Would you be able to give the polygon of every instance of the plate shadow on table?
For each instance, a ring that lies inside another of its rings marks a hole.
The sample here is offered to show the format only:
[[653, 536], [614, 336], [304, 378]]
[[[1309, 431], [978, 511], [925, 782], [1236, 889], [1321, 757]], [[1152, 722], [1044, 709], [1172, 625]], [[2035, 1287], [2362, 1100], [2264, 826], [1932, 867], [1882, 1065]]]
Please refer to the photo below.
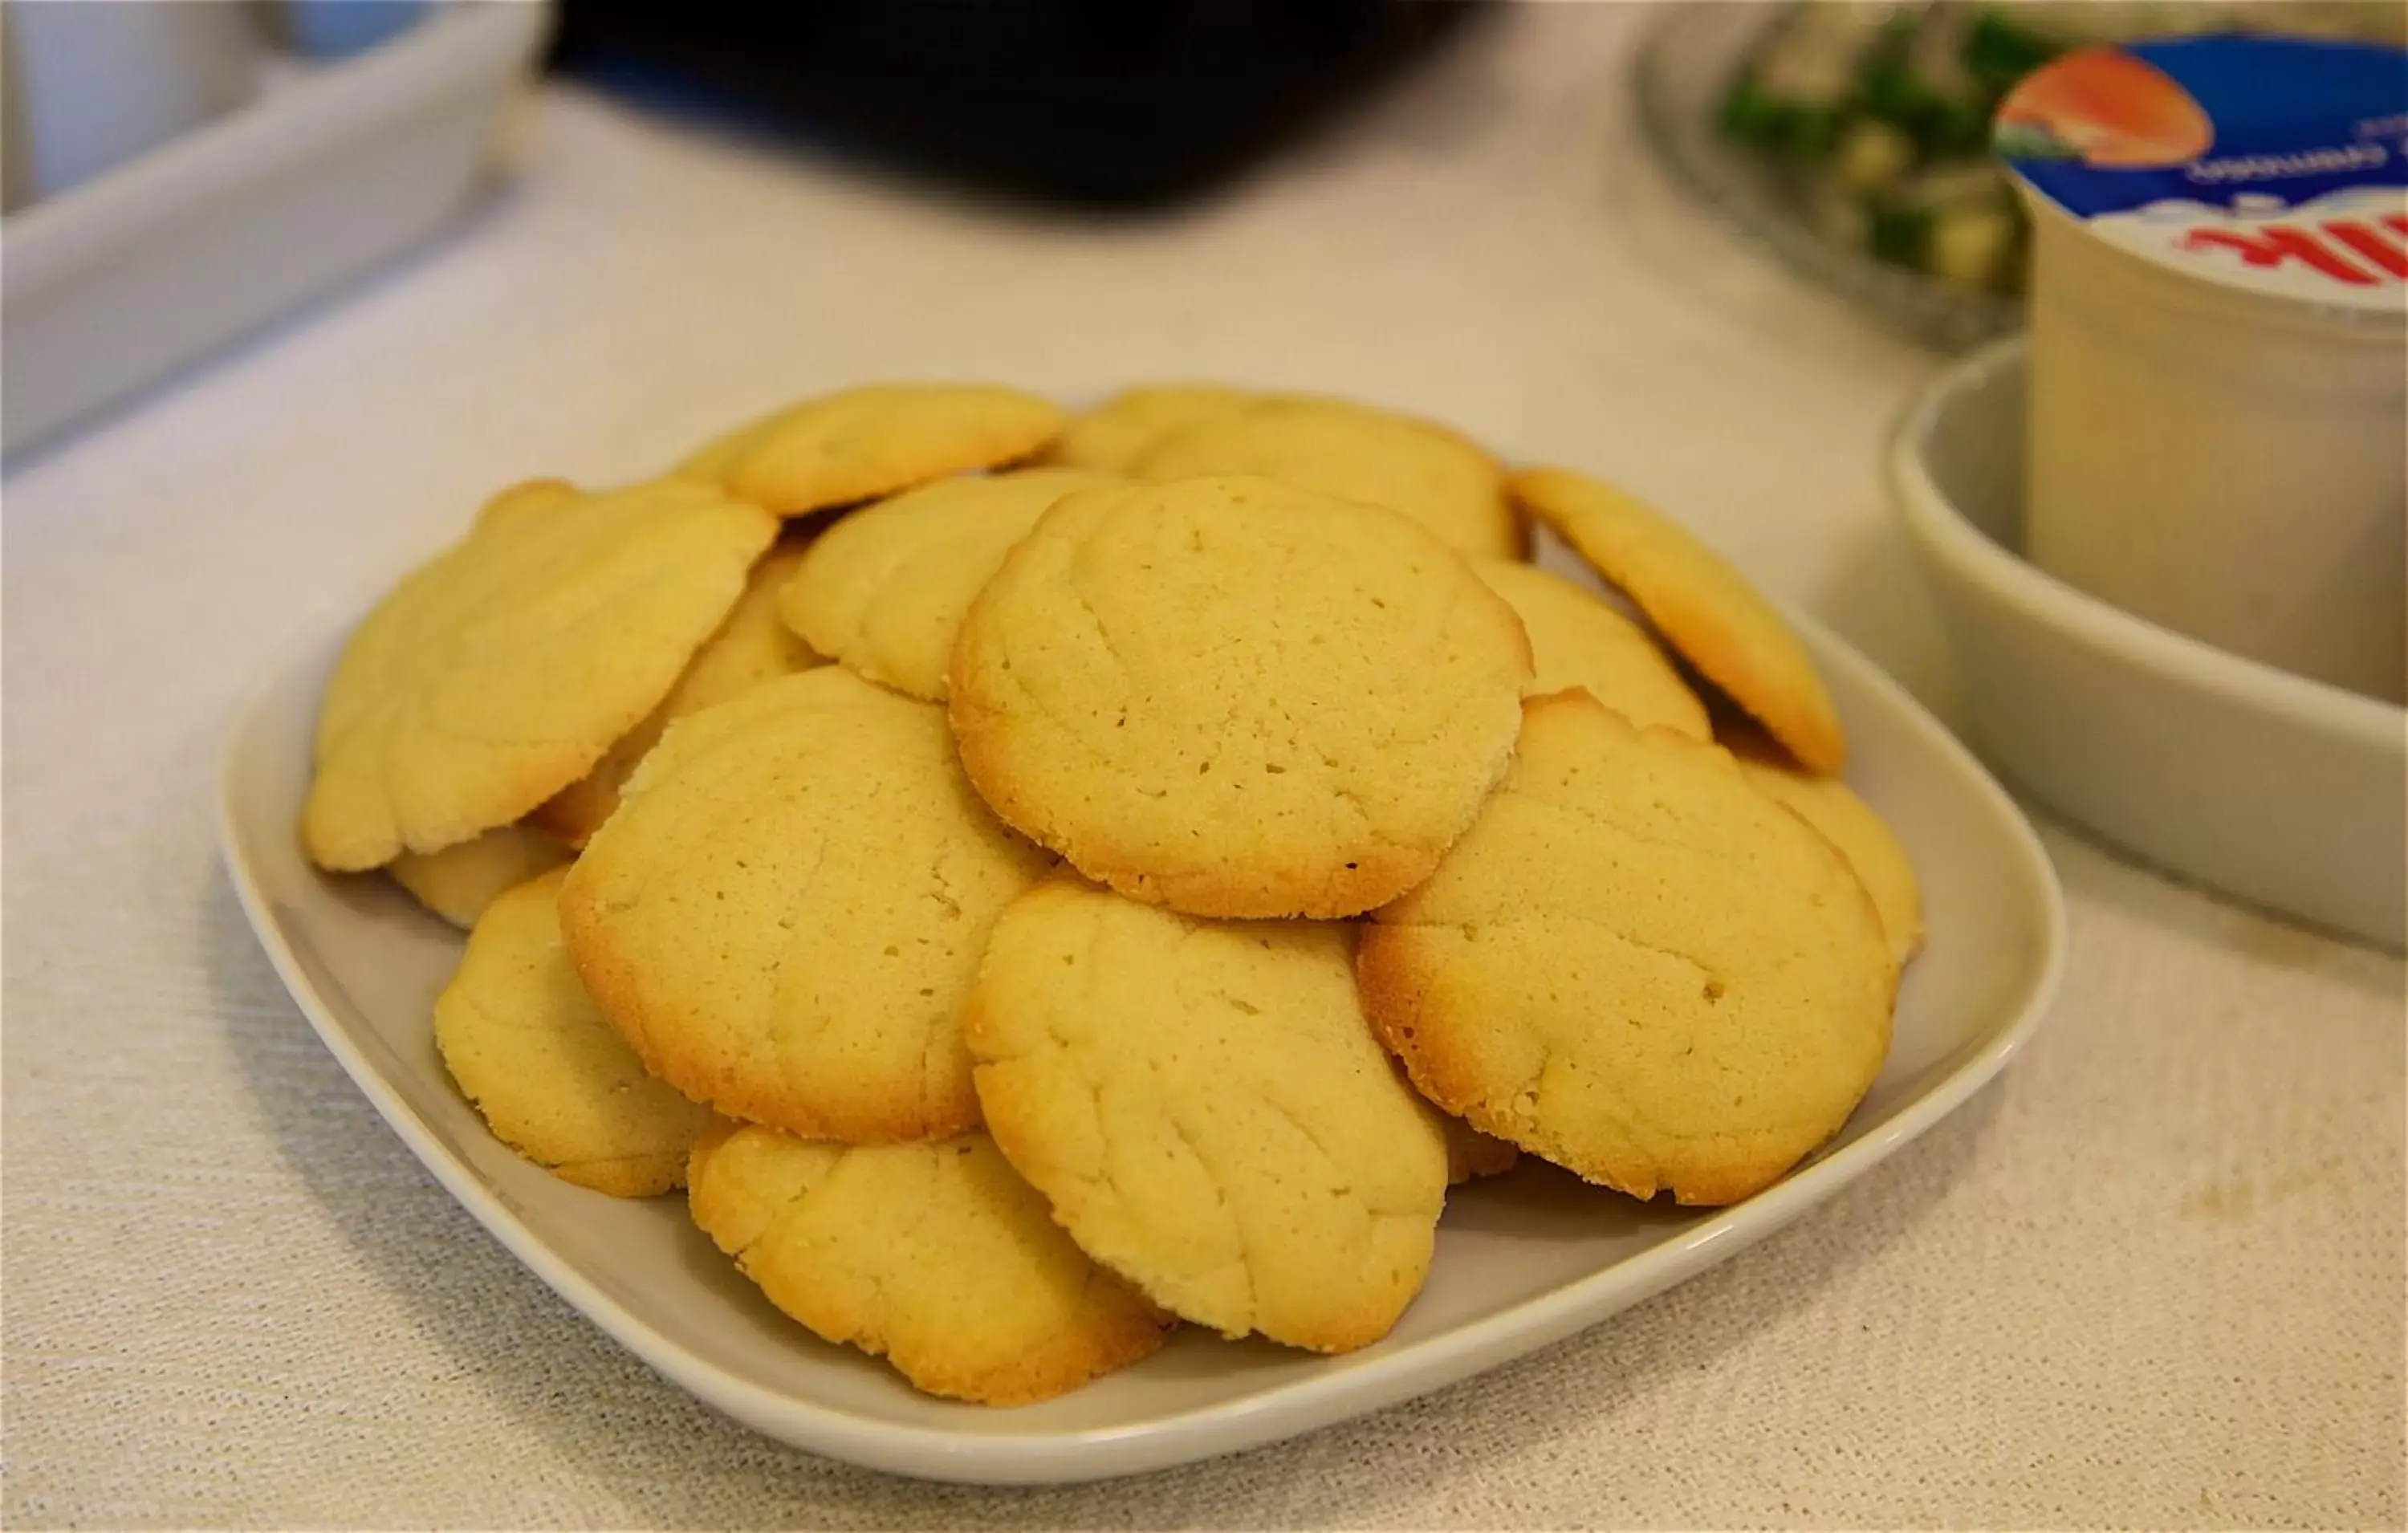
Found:
[[[356, 1254], [471, 1379], [531, 1434], [552, 1438], [622, 1501], [629, 1521], [680, 1528], [726, 1526], [747, 1503], [758, 1522], [790, 1521], [808, 1511], [828, 1526], [944, 1526], [974, 1512], [982, 1525], [1003, 1527], [1285, 1526], [1303, 1483], [1374, 1516], [1382, 1506], [1408, 1507], [1462, 1469], [1461, 1459], [1428, 1441], [1431, 1414], [1481, 1418], [1509, 1396], [1526, 1451], [1538, 1454], [1733, 1349], [1903, 1239], [1970, 1165], [1998, 1110], [1997, 1082], [1886, 1165], [1762, 1244], [1627, 1312], [1512, 1365], [1390, 1410], [1239, 1456], [1149, 1474], [1135, 1481], [1012, 1490], [923, 1483], [853, 1468], [779, 1445], [707, 1409], [653, 1374], [523, 1269], [419, 1165], [318, 1040], [259, 950], [223, 871], [212, 866], [204, 890], [203, 960], [228, 1045], [275, 1146]], [[1535, 1166], [1487, 1190], [1492, 1200], [1558, 1199], [1560, 1172]], [[569, 1428], [602, 1419], [635, 1426], [613, 1454], [594, 1456]], [[1530, 1389], [1531, 1377], [1558, 1372], [1580, 1378], [1578, 1389]]]
[[408, 1299], [425, 1330], [442, 1341], [470, 1373], [536, 1424], [559, 1408], [557, 1358], [529, 1368], [525, 1354], [587, 1354], [604, 1366], [590, 1383], [593, 1409], [609, 1411], [656, 1401], [675, 1407], [689, 1426], [720, 1419], [652, 1374], [515, 1261], [419, 1164], [311, 1030], [252, 936], [224, 870], [212, 863], [204, 892], [203, 962], [228, 1047], [251, 1096], [256, 1115], [280, 1153], [380, 1282]]

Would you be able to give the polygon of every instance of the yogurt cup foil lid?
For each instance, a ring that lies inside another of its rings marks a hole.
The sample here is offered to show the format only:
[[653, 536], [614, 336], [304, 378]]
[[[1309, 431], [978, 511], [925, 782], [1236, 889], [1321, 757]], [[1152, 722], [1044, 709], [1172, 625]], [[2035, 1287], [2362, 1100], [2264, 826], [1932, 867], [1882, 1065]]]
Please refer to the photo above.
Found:
[[2001, 103], [1994, 123], [1995, 148], [2029, 192], [2082, 224], [2090, 235], [2163, 267], [2231, 288], [2328, 306], [2394, 311], [2408, 309], [2408, 50], [2369, 44], [2263, 36], [2217, 36], [2086, 48], [2063, 55], [2022, 80]]

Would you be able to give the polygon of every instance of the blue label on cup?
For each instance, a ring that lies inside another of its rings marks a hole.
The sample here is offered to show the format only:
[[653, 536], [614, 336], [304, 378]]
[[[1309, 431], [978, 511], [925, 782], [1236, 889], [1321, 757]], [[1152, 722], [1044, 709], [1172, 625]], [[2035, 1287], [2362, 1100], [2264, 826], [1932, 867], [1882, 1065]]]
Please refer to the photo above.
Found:
[[2222, 36], [2086, 48], [2064, 55], [2020, 82], [1999, 107], [1993, 137], [1999, 152], [2028, 187], [2111, 243], [2205, 279], [2271, 294], [2371, 308], [2408, 303], [2408, 50], [2355, 42]]

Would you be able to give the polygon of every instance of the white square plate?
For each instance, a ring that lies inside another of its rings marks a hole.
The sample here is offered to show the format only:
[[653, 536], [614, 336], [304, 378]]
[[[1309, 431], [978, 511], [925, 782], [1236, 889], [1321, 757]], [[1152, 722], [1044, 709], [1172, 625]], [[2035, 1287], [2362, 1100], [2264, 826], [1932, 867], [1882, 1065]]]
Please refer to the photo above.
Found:
[[1156, 1357], [1056, 1400], [1017, 1410], [986, 1410], [918, 1396], [880, 1362], [818, 1340], [777, 1313], [688, 1221], [680, 1198], [620, 1201], [556, 1181], [494, 1140], [443, 1070], [431, 1039], [431, 1004], [460, 953], [461, 938], [380, 878], [327, 878], [307, 865], [296, 841], [318, 695], [340, 640], [330, 637], [273, 681], [236, 724], [223, 768], [222, 826], [225, 860], [254, 931], [300, 1008], [362, 1091], [441, 1183], [540, 1279], [661, 1373], [737, 1419], [784, 1442], [867, 1467], [924, 1478], [994, 1483], [1070, 1482], [1138, 1472], [1255, 1446], [1381, 1408], [1517, 1357], [1661, 1291], [1796, 1219], [1939, 1121], [1998, 1072], [2036, 1024], [2055, 988], [2063, 946], [2061, 900], [2048, 860], [2013, 803], [1943, 729], [1869, 662], [1815, 626], [1799, 622], [1853, 739], [1852, 782], [1893, 824], [1920, 871], [1932, 938], [1903, 981], [1888, 1067], [1838, 1139], [1782, 1183], [1727, 1211], [1684, 1211], [1591, 1190], [1542, 1165], [1459, 1190], [1448, 1203], [1427, 1286], [1388, 1339], [1335, 1359], [1183, 1331]]

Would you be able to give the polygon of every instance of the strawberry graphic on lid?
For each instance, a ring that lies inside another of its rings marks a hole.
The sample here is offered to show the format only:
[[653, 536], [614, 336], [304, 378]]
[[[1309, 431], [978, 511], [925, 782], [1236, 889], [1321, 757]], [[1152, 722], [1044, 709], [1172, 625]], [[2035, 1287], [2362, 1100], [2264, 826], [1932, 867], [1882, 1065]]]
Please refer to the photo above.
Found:
[[1993, 141], [2033, 214], [2037, 249], [2108, 246], [2185, 278], [2279, 301], [2366, 311], [2395, 326], [2408, 307], [2408, 50], [2301, 36], [2214, 35], [2089, 48], [2061, 56], [2016, 84], [1999, 108]]
[[2164, 167], [2186, 164], [2205, 154], [2214, 141], [2214, 128], [2206, 112], [2186, 87], [2151, 63], [2119, 48], [2102, 45], [2071, 52], [2020, 82], [2002, 103], [1997, 117], [2000, 148], [2015, 158], [2074, 158], [2095, 166], [2123, 168]]

